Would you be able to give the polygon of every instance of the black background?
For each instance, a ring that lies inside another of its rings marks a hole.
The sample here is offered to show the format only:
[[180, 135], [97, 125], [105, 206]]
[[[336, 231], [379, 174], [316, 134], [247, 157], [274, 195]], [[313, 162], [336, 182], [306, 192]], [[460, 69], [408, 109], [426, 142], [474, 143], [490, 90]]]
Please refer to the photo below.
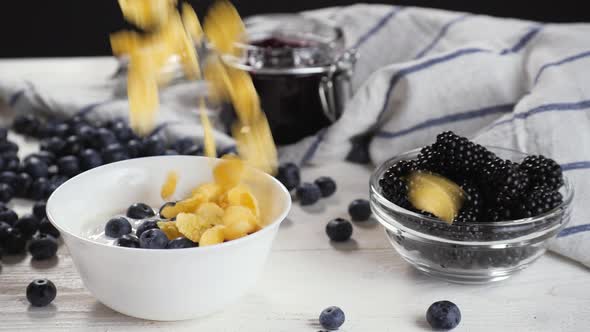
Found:
[[[111, 54], [107, 35], [125, 26], [116, 0], [1, 0], [0, 5], [0, 57], [42, 57], [104, 55]], [[390, 3], [400, 5], [431, 7], [472, 12], [497, 16], [522, 18], [550, 22], [582, 22], [590, 20], [590, 12], [584, 9], [583, 1], [532, 1], [528, 0], [502, 1], [480, 1], [476, 0], [464, 1], [451, 0], [425, 1], [369, 1], [363, 2], [372, 3]], [[357, 1], [339, 0], [234, 0], [235, 4], [242, 16], [246, 16], [259, 13], [280, 12], [291, 12], [324, 7], [351, 4]], [[190, 0], [191, 3], [201, 15], [213, 0]]]

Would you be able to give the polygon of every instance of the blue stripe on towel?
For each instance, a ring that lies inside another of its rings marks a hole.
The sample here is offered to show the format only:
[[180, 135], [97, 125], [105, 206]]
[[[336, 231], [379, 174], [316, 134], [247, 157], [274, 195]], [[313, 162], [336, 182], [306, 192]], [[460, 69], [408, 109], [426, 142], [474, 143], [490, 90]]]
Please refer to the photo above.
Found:
[[505, 49], [499, 54], [504, 55], [511, 53], [515, 53], [519, 51], [525, 47], [541, 30], [544, 26], [538, 24], [529, 29], [529, 30], [525, 35], [520, 38], [514, 46], [508, 49]]
[[8, 99], [8, 104], [10, 107], [14, 107], [14, 106], [21, 96], [25, 94], [26, 89], [23, 89], [19, 90], [10, 96], [9, 101]]
[[541, 113], [550, 112], [575, 111], [582, 111], [590, 108], [590, 100], [584, 100], [579, 102], [569, 103], [555, 103], [542, 105], [525, 112], [515, 114], [512, 118], [495, 123], [488, 129], [492, 129], [501, 125], [512, 122], [516, 119], [525, 119], [533, 115]]
[[386, 112], [389, 100], [397, 83], [406, 75], [426, 69], [438, 64], [447, 62], [466, 55], [478, 53], [488, 53], [492, 51], [479, 48], [466, 48], [464, 49], [460, 49], [448, 54], [443, 55], [438, 57], [430, 58], [423, 62], [421, 62], [400, 70], [393, 75], [390, 80], [388, 89], [385, 98], [384, 103], [378, 118], [380, 118]]
[[451, 26], [468, 18], [473, 16], [470, 14], [465, 14], [454, 18], [445, 24], [440, 30], [436, 37], [421, 51], [416, 55], [414, 59], [418, 59], [422, 57], [436, 46], [440, 40], [444, 37]]
[[319, 131], [316, 135], [315, 139], [311, 144], [308, 149], [305, 153], [301, 161], [300, 160], [300, 165], [304, 165], [310, 161], [313, 157], [318, 149], [319, 145], [323, 140], [328, 128], [323, 128], [323, 129]]
[[463, 112], [461, 113], [451, 114], [436, 118], [433, 118], [420, 123], [406, 129], [395, 132], [390, 132], [380, 131], [374, 136], [381, 138], [395, 138], [423, 129], [455, 122], [468, 120], [487, 116], [495, 114], [509, 113], [513, 110], [514, 104], [504, 104], [485, 108]]
[[569, 236], [578, 233], [590, 231], [590, 224], [580, 224], [582, 225], [571, 226], [573, 227], [568, 227], [562, 230], [557, 236], [557, 238], [559, 238]]
[[542, 66], [535, 77], [534, 82], [534, 84], [537, 84], [543, 72], [548, 68], [568, 63], [590, 56], [590, 51], [586, 51], [581, 53], [567, 57], [561, 60], [549, 63], [546, 64]]
[[577, 161], [579, 162], [575, 162], [563, 164], [561, 165], [562, 171], [566, 172], [567, 171], [577, 170], [582, 169], [589, 169], [590, 167], [590, 161]]
[[405, 9], [405, 7], [394, 7], [383, 17], [378, 21], [376, 25], [372, 27], [372, 28], [359, 38], [352, 48], [358, 48], [368, 40], [386, 25], [396, 14]]

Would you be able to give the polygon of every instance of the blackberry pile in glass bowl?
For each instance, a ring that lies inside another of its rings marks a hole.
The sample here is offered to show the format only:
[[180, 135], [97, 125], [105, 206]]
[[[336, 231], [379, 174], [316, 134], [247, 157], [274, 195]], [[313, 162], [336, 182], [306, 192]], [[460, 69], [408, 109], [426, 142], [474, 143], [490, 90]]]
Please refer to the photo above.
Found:
[[[570, 220], [574, 190], [572, 185], [562, 173], [559, 165], [551, 159], [502, 148], [481, 146], [451, 132], [445, 132], [437, 136], [435, 144], [396, 156], [380, 165], [372, 175], [370, 185], [371, 207], [377, 219], [385, 228], [386, 234], [396, 251], [413, 266], [424, 273], [453, 282], [466, 283], [483, 283], [505, 279], [528, 266], [545, 252], [548, 243]], [[427, 190], [422, 190], [418, 184], [425, 181]], [[441, 188], [442, 197], [434, 195]], [[457, 191], [456, 197], [445, 193]], [[434, 183], [434, 189], [429, 187]]]

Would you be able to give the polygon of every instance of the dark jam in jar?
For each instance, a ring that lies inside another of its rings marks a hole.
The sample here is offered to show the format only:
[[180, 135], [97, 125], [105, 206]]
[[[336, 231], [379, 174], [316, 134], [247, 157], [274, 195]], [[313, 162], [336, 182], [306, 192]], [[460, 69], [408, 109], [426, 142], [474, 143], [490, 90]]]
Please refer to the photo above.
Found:
[[[320, 83], [324, 75], [321, 73], [296, 75], [275, 73], [271, 74], [260, 72], [251, 72], [252, 79], [260, 98], [262, 108], [266, 114], [276, 143], [280, 145], [292, 144], [303, 138], [314, 134], [331, 123], [324, 112], [320, 97]], [[265, 49], [265, 66], [279, 68], [294, 65], [293, 58], [286, 55], [293, 49], [311, 47], [312, 43], [305, 41], [290, 39], [269, 38], [252, 42], [249, 44]]]

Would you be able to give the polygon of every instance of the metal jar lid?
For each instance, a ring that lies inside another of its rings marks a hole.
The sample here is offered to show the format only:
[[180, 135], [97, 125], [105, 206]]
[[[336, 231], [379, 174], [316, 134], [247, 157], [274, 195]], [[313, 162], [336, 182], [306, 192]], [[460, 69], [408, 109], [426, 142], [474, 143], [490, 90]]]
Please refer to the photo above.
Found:
[[282, 75], [305, 75], [325, 73], [331, 73], [354, 62], [354, 56], [349, 52], [345, 52], [344, 37], [340, 28], [330, 26], [314, 19], [295, 14], [273, 14], [252, 17], [246, 20], [247, 42], [236, 44], [239, 56], [223, 55], [223, 60], [230, 65], [255, 74]]

